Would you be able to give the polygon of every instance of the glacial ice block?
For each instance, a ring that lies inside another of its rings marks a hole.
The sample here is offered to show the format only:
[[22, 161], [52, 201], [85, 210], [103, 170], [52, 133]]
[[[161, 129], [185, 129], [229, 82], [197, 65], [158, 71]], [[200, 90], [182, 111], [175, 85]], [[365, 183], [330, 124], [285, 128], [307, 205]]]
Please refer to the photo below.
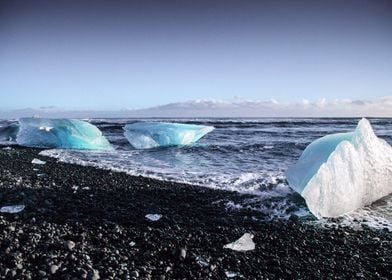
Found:
[[368, 120], [362, 118], [354, 132], [334, 134], [323, 137], [314, 141], [306, 148], [296, 164], [285, 172], [290, 186], [304, 197], [310, 211], [317, 217], [335, 217], [355, 210], [371, 203], [387, 195], [392, 193], [392, 147], [385, 141], [375, 135]]
[[17, 136], [19, 129], [19, 125], [15, 123], [13, 123], [3, 127], [0, 127], [0, 141], [16, 141]]
[[105, 138], [97, 127], [87, 122], [73, 119], [56, 119], [34, 118], [21, 118], [19, 121], [20, 128], [17, 137], [17, 143], [20, 145], [30, 147], [53, 148], [92, 150], [111, 150], [112, 148], [109, 142]]
[[124, 127], [124, 135], [133, 147], [137, 149], [147, 149], [157, 147], [185, 145], [193, 144], [215, 128], [211, 126], [207, 126], [186, 124], [155, 122], [137, 122], [139, 123], [129, 124]]

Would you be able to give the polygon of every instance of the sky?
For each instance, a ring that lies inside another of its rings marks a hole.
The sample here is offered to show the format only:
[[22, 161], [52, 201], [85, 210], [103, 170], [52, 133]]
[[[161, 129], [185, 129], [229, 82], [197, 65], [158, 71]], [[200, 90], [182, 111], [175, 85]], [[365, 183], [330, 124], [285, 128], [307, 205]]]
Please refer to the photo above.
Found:
[[0, 110], [53, 107], [71, 110], [117, 110], [154, 107], [169, 104], [195, 104], [195, 100], [241, 103], [248, 101], [290, 104], [315, 104], [324, 100], [333, 103], [376, 101], [392, 95], [392, 0], [305, 1], [230, 1], [147, 1], [40, 1], [2, 0], [0, 6]]

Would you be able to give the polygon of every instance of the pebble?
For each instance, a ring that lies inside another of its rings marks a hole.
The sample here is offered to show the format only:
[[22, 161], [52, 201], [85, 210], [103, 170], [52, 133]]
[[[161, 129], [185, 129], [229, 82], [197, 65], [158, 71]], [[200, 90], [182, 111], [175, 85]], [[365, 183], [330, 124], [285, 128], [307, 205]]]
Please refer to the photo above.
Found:
[[55, 265], [51, 265], [50, 268], [50, 273], [53, 274], [54, 274], [58, 271], [59, 267], [60, 266]]
[[137, 278], [135, 279], [139, 278], [139, 272], [135, 270], [130, 272], [130, 277], [135, 278]]
[[74, 242], [70, 240], [69, 240], [65, 242], [66, 249], [69, 249], [67, 250], [72, 251], [75, 247], [76, 246], [75, 242]]
[[90, 280], [96, 280], [100, 279], [99, 271], [95, 269], [91, 270], [90, 270], [87, 276], [87, 279]]
[[185, 248], [180, 248], [180, 252], [179, 254], [180, 260], [185, 260], [186, 258], [187, 252]]

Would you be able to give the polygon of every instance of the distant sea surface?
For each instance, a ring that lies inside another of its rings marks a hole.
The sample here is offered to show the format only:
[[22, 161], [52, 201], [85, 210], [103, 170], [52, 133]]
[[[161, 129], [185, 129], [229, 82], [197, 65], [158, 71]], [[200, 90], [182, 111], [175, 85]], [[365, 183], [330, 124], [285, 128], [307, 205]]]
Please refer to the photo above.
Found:
[[[127, 124], [145, 120], [125, 119], [91, 119], [87, 120], [99, 128], [115, 148], [115, 152], [100, 152], [57, 150], [48, 150], [43, 154], [58, 158], [61, 161], [124, 172], [133, 175], [138, 175], [214, 188], [234, 191], [255, 195], [240, 202], [227, 201], [227, 208], [233, 210], [244, 207], [250, 207], [264, 213], [267, 219], [287, 219], [293, 214], [306, 221], [321, 223], [313, 219], [301, 197], [288, 187], [284, 173], [287, 168], [294, 164], [308, 144], [317, 138], [333, 133], [353, 131], [360, 119], [311, 119], [153, 119], [148, 121], [161, 121], [214, 126], [215, 130], [208, 134], [195, 145], [187, 147], [158, 148], [147, 150], [134, 150], [123, 135], [123, 127]], [[392, 229], [392, 195], [369, 206], [338, 219], [338, 223], [355, 227], [365, 224], [372, 227]], [[376, 134], [392, 145], [392, 119], [369, 119]], [[333, 223], [326, 220], [325, 224]]]

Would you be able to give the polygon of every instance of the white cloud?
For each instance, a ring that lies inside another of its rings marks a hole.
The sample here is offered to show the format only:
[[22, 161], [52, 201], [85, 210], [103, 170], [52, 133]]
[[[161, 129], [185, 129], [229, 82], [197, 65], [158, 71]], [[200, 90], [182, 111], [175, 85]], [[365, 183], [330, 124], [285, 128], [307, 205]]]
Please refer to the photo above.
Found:
[[329, 100], [325, 98], [321, 98], [315, 101], [311, 101], [304, 99], [299, 102], [279, 102], [275, 99], [271, 99], [266, 101], [260, 100], [251, 100], [240, 98], [235, 98], [231, 100], [205, 99], [193, 100], [186, 102], [173, 103], [156, 107], [144, 109], [121, 110], [115, 111], [93, 111], [89, 110], [75, 111], [69, 111], [52, 108], [30, 109], [26, 109], [9, 112], [0, 112], [0, 117], [5, 118], [14, 118], [24, 116], [65, 117], [83, 118], [104, 117], [133, 117], [137, 118], [144, 117], [392, 117], [392, 96], [387, 96], [382, 98], [374, 100], [361, 100], [339, 99]]
[[[392, 95], [372, 101], [368, 100], [335, 99], [330, 101], [325, 98], [321, 98], [313, 102], [305, 99], [300, 102], [279, 102], [274, 99], [267, 101], [258, 100], [236, 99], [230, 101], [224, 100], [202, 100], [174, 103], [141, 111], [148, 112], [154, 116], [171, 117], [183, 116], [196, 117], [392, 117]], [[186, 108], [186, 111], [182, 110]]]

